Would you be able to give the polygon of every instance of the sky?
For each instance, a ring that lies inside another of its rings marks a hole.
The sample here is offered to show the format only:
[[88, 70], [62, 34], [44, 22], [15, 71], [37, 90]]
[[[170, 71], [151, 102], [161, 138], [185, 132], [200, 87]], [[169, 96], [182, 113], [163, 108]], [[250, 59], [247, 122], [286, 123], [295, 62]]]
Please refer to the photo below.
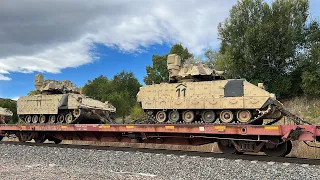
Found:
[[[159, 1], [141, 0], [119, 0], [115, 1], [103, 0], [88, 1], [84, 0], [49, 0], [45, 1], [35, 0], [0, 0], [0, 97], [16, 99], [20, 96], [25, 96], [30, 90], [34, 90], [34, 76], [39, 73], [43, 74], [45, 79], [70, 80], [80, 87], [91, 80], [101, 75], [111, 78], [123, 70], [133, 72], [140, 82], [143, 83], [143, 77], [146, 73], [145, 67], [152, 64], [152, 54], [162, 55], [168, 53], [173, 44], [180, 43], [196, 56], [202, 55], [207, 48], [218, 49], [219, 45], [217, 25], [228, 17], [230, 8], [238, 1], [234, 0], [186, 0], [182, 1], [166, 0]], [[320, 0], [310, 0], [310, 13], [312, 18], [320, 19]]]

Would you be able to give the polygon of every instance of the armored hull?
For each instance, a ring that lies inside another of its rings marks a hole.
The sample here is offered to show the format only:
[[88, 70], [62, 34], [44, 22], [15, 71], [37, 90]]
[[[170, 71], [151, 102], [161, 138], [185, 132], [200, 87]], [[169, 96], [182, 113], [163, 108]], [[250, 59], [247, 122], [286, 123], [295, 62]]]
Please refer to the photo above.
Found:
[[84, 96], [85, 95], [69, 93], [67, 94], [60, 94], [42, 95], [42, 94], [31, 96], [19, 97], [17, 104], [17, 111], [19, 118], [23, 120], [27, 123], [66, 123], [70, 124], [75, 123], [102, 123], [110, 121], [115, 113], [116, 109], [108, 102], [104, 103]]
[[10, 122], [8, 121], [12, 120], [13, 113], [9, 110], [5, 108], [0, 107], [0, 124], [4, 124]]
[[36, 88], [36, 92], [35, 95], [20, 97], [17, 102], [17, 113], [20, 119], [27, 123], [66, 123], [70, 124], [79, 123], [86, 123], [90, 124], [99, 123], [105, 123], [112, 122], [116, 109], [109, 101], [103, 102], [89, 98], [82, 94], [80, 89], [75, 86], [72, 82], [68, 81], [44, 80], [43, 74], [36, 75], [34, 84]]
[[175, 123], [179, 121], [190, 123], [197, 121], [208, 123], [220, 122], [223, 123], [237, 123], [260, 124], [266, 119], [278, 120], [282, 118], [282, 114], [278, 108], [283, 106], [280, 102], [276, 100], [275, 95], [265, 90], [262, 82], [257, 86], [248, 82], [243, 79], [229, 79], [225, 80], [218, 71], [212, 70], [202, 64], [195, 65], [189, 64], [182, 66], [179, 56], [175, 55], [168, 55], [168, 67], [170, 79], [169, 83], [149, 85], [140, 88], [137, 98], [142, 107], [150, 118], [155, 121], [160, 123], [167, 122]]
[[150, 85], [141, 88], [138, 94], [138, 100], [141, 104], [142, 108], [149, 114], [153, 114], [157, 122], [164, 122], [168, 121], [173, 122], [177, 122], [181, 120], [189, 123], [200, 119], [205, 122], [210, 123], [218, 121], [225, 123], [237, 122], [242, 123], [248, 123], [263, 119], [278, 119], [282, 117], [281, 112], [276, 109], [276, 106], [283, 106], [280, 102], [275, 99], [274, 95], [242, 79], [236, 79], [234, 80], [222, 80], [199, 82], [169, 83]]

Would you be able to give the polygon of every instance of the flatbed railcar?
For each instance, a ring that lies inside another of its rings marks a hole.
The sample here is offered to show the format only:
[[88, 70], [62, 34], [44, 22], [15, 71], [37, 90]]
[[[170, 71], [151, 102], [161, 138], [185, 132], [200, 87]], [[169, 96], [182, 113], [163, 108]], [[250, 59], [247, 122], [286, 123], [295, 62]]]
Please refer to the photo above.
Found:
[[201, 145], [213, 143], [217, 143], [220, 150], [224, 153], [242, 154], [248, 152], [264, 152], [270, 156], [286, 156], [292, 151], [292, 141], [311, 141], [315, 142], [320, 140], [320, 127], [315, 125], [252, 125], [208, 124], [181, 124], [169, 125], [147, 124], [72, 124], [68, 125], [62, 124], [20, 124], [18, 125], [0, 125], [0, 129], [1, 137], [10, 135], [14, 135], [22, 142], [34, 140], [38, 143], [42, 143], [46, 140], [53, 141], [58, 144], [63, 140], [76, 140], [89, 141], [112, 142], [131, 142], [146, 143], [165, 144], [188, 145]]

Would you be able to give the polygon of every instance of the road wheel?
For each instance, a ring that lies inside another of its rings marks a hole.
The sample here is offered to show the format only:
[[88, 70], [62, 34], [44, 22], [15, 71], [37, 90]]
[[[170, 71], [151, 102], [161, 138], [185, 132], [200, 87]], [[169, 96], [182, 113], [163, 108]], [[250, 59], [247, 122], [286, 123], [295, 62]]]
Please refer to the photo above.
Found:
[[162, 111], [158, 111], [156, 115], [156, 120], [159, 122], [165, 122], [167, 120], [167, 116], [166, 112]]
[[180, 120], [180, 113], [177, 111], [171, 111], [169, 114], [169, 121], [172, 122], [176, 122]]
[[74, 119], [72, 114], [70, 113], [68, 113], [65, 117], [65, 119], [66, 123], [71, 124], [72, 123]]
[[223, 110], [220, 114], [220, 121], [224, 123], [228, 123], [232, 122], [234, 118], [234, 113], [233, 115], [232, 111], [228, 110]]
[[184, 111], [182, 115], [183, 120], [188, 123], [190, 123], [194, 121], [195, 117], [195, 115], [193, 111], [189, 110], [185, 111]]
[[209, 110], [205, 110], [207, 111], [203, 111], [201, 115], [203, 121], [207, 123], [211, 123], [215, 121], [216, 120], [216, 116], [214, 112], [215, 111]]
[[58, 123], [62, 123], [66, 120], [65, 119], [63, 114], [59, 114], [57, 120]]
[[236, 116], [238, 121], [242, 123], [246, 123], [250, 121], [252, 117], [252, 115], [250, 111], [248, 110], [239, 110], [238, 112], [237, 110]]
[[32, 119], [32, 123], [38, 123], [39, 117], [38, 115], [33, 115]]
[[55, 123], [56, 121], [56, 116], [54, 115], [50, 115], [49, 118], [49, 123]]
[[39, 119], [39, 123], [41, 123], [42, 124], [46, 122], [46, 118], [45, 115], [41, 115]]
[[25, 122], [27, 123], [31, 123], [32, 122], [32, 118], [31, 115], [29, 115], [25, 117]]

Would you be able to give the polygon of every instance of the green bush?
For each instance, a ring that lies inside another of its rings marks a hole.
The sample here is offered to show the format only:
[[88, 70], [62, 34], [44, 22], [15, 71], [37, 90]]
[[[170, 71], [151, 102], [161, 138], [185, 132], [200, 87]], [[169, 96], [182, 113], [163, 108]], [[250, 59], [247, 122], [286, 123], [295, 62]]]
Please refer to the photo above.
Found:
[[134, 121], [142, 119], [145, 115], [144, 111], [143, 110], [139, 104], [138, 103], [132, 108], [131, 112], [131, 116], [132, 120], [136, 120]]

